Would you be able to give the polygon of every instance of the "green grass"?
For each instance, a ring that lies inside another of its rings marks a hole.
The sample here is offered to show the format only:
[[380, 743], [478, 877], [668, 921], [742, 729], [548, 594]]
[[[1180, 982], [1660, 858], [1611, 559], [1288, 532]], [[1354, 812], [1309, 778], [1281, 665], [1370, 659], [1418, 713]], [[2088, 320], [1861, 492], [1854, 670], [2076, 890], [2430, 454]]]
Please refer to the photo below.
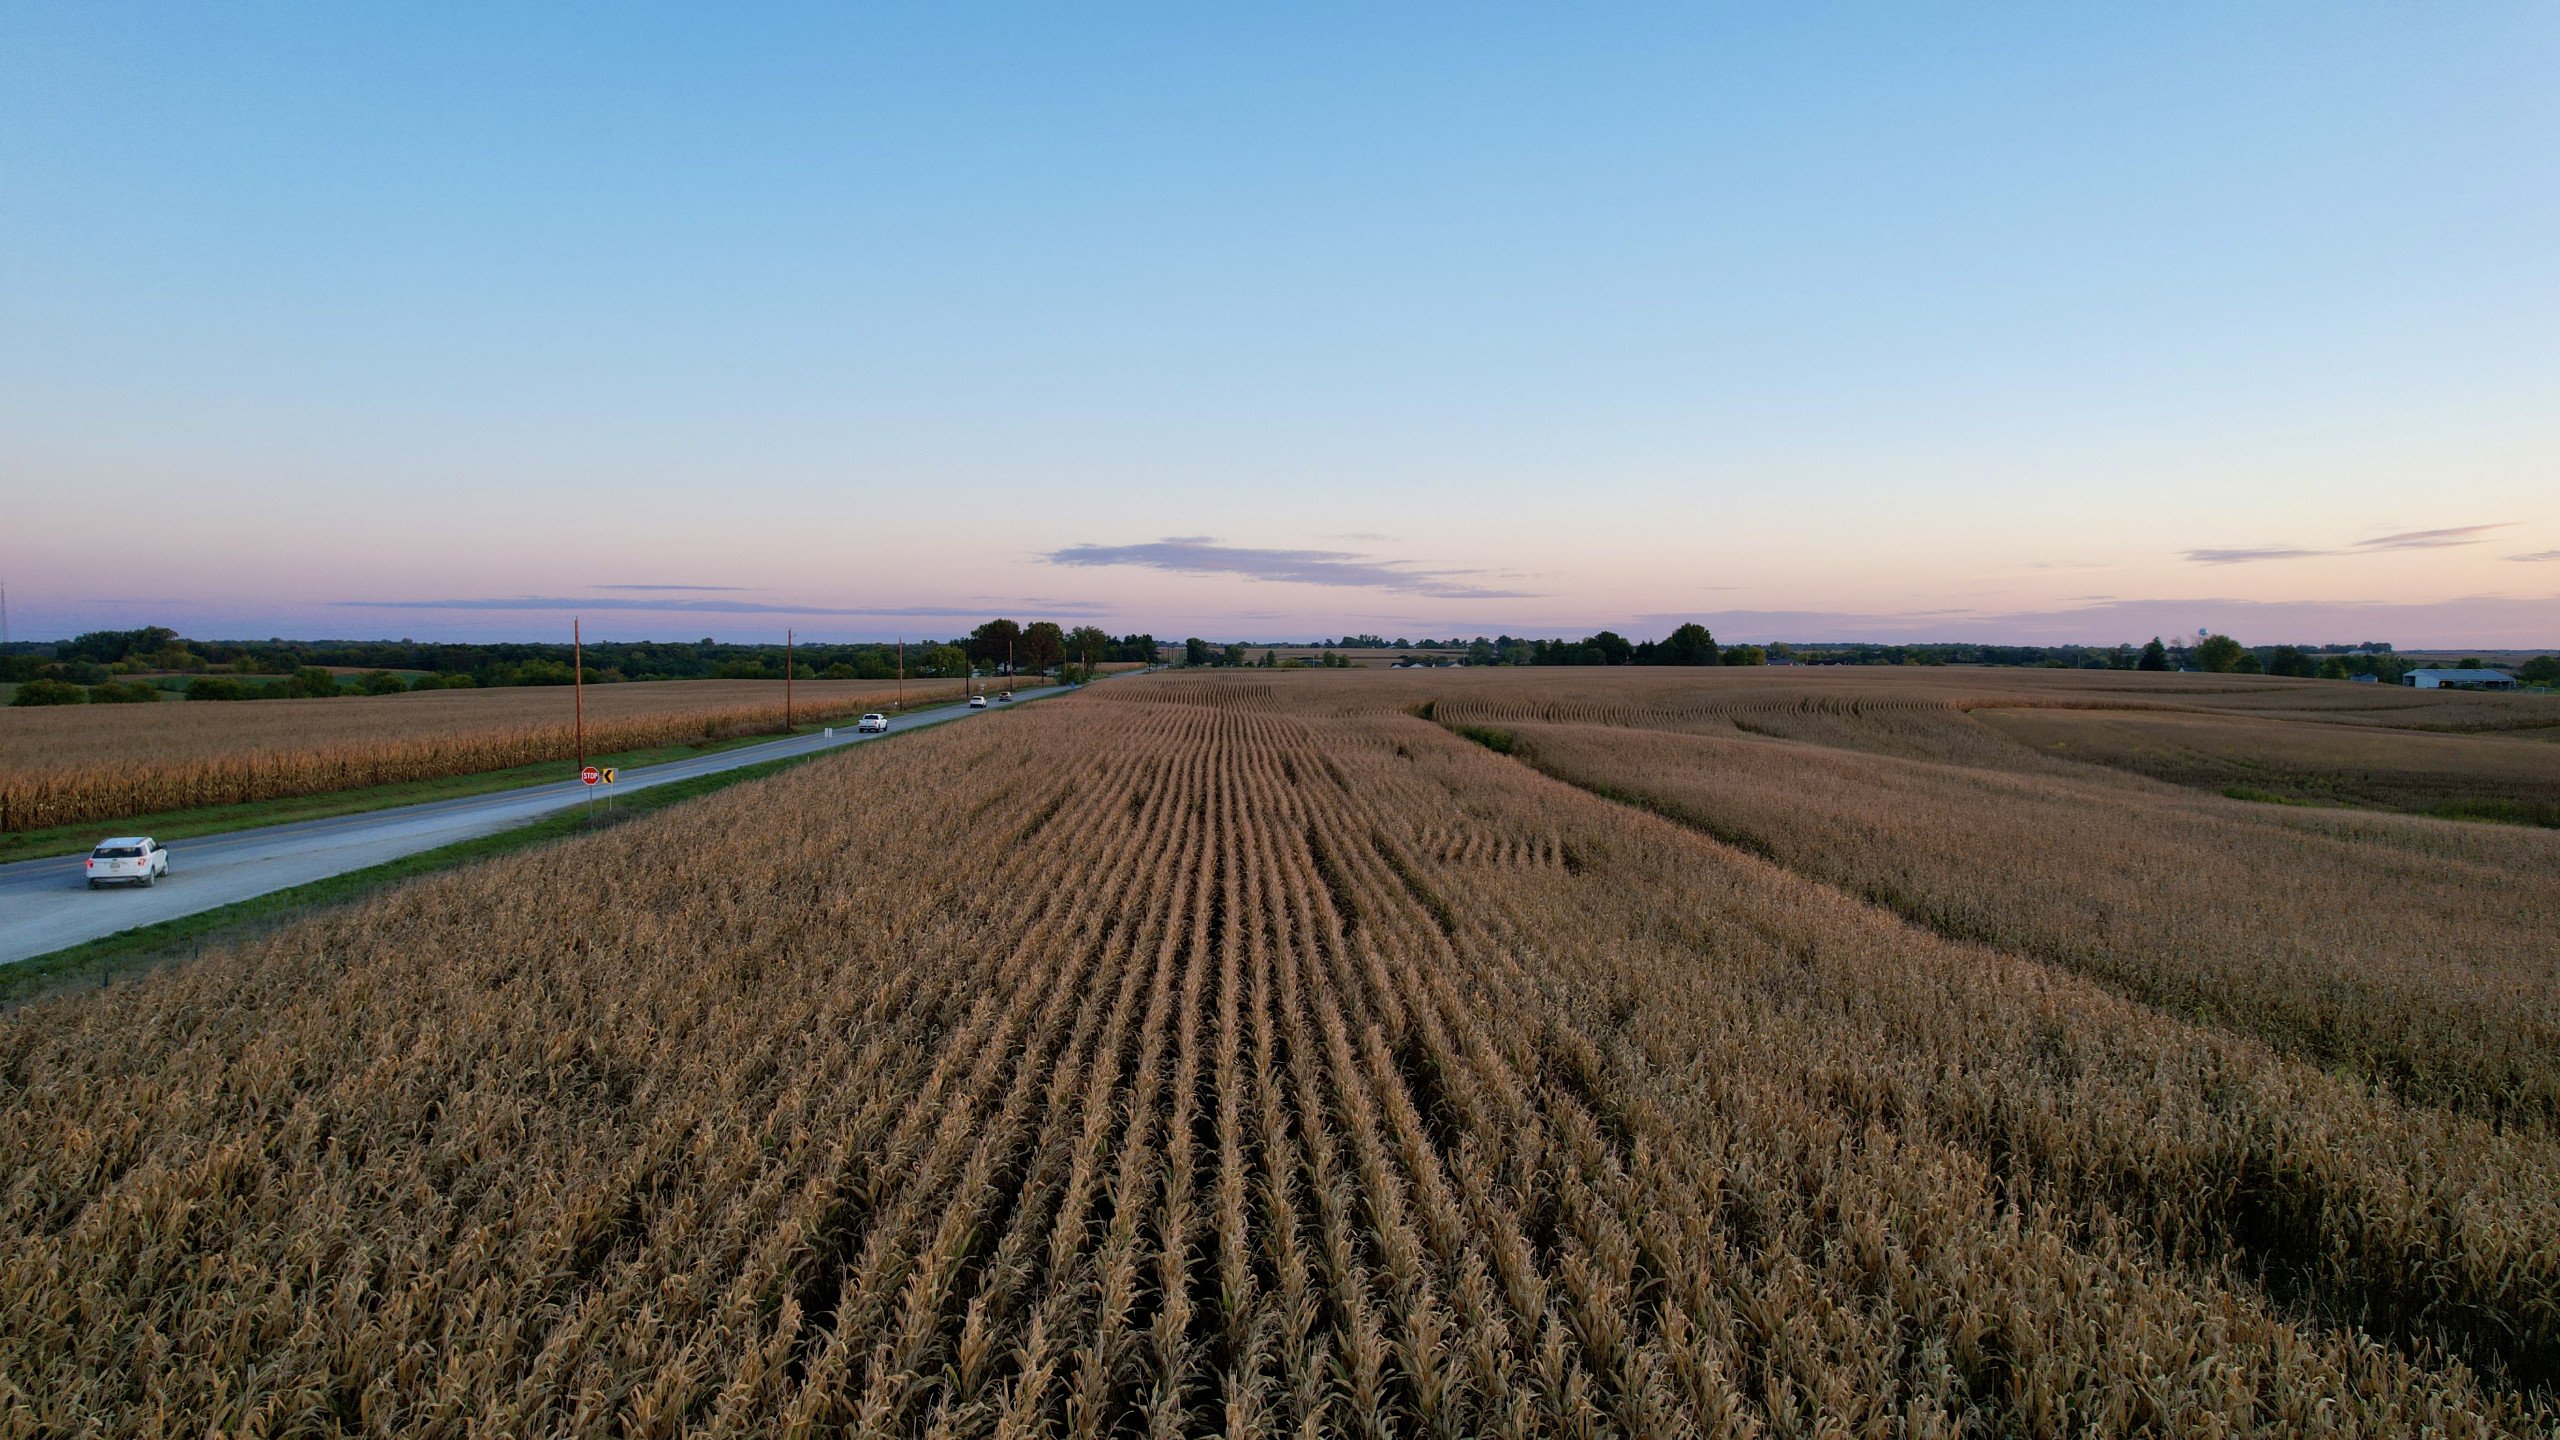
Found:
[[2424, 813], [2437, 817], [2560, 829], [2560, 805], [2545, 801], [2510, 799], [2451, 800], [2428, 808]]
[[493, 835], [465, 841], [182, 918], [133, 929], [0, 967], [0, 1005], [13, 1005], [70, 989], [101, 986], [190, 958], [209, 946], [236, 942], [300, 917], [312, 909], [355, 902], [399, 881], [562, 841], [610, 824], [619, 824], [725, 787], [770, 775], [810, 759], [842, 752], [821, 750], [649, 788], [617, 799], [613, 816], [590, 822], [583, 810], [567, 812]]
[[[104, 834], [147, 834], [166, 842], [302, 820], [319, 819], [555, 782], [575, 777], [572, 761], [555, 760], [510, 768], [364, 788], [127, 817], [0, 834], [0, 863], [86, 852]], [[672, 745], [589, 756], [589, 764], [633, 769], [690, 758], [781, 738], [778, 730], [705, 742]], [[905, 715], [948, 706], [958, 701], [936, 701], [909, 706]], [[816, 734], [823, 725], [796, 726], [794, 734]]]
[[2260, 788], [2242, 785], [2224, 787], [2221, 793], [2226, 797], [2247, 802], [2299, 806], [2313, 806], [2321, 803], [2306, 797], [2284, 795]]

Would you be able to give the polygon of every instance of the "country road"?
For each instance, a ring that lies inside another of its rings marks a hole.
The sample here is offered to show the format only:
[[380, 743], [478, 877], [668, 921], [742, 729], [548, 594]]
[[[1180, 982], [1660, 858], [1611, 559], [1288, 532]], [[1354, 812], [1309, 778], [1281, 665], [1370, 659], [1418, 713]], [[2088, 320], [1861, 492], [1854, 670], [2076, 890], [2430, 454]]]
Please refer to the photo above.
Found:
[[[171, 920], [508, 829], [586, 802], [586, 786], [569, 781], [170, 842], [172, 874], [148, 889], [123, 885], [93, 892], [86, 887], [81, 855], [0, 864], [0, 964], [14, 963], [135, 927]], [[613, 791], [618, 794], [866, 741], [845, 724], [833, 733], [782, 739], [620, 773]], [[993, 703], [985, 713], [957, 705], [890, 720], [891, 734], [1003, 709]], [[1014, 706], [1066, 691], [1055, 686], [1021, 691]], [[119, 833], [107, 823], [100, 835]]]

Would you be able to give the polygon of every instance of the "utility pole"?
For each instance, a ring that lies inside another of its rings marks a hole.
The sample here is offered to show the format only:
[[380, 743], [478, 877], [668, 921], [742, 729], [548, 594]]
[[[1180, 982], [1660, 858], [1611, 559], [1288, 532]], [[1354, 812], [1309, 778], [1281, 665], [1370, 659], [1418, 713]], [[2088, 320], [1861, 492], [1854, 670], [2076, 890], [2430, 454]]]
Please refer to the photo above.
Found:
[[898, 638], [897, 647], [898, 690], [897, 707], [902, 713], [904, 702], [903, 679], [903, 636]]
[[587, 764], [583, 733], [583, 675], [581, 619], [573, 617], [573, 697], [579, 770], [581, 777]]
[[785, 735], [791, 733], [793, 721], [792, 716], [792, 654], [793, 630], [786, 628], [786, 700]]
[[9, 642], [5, 581], [0, 583], [0, 646], [6, 646]]

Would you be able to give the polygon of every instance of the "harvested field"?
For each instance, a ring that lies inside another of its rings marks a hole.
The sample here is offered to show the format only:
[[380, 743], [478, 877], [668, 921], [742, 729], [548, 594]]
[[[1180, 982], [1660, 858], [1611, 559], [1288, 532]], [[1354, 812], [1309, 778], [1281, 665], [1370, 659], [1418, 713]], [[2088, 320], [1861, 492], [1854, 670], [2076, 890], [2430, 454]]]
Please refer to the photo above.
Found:
[[2118, 768], [2181, 785], [2274, 801], [2333, 804], [2500, 819], [2560, 828], [2560, 745], [2549, 744], [2550, 729], [2439, 734], [2279, 717], [1985, 707], [1970, 713], [2007, 737], [2058, 758]]
[[[1885, 757], [1794, 742], [1527, 724], [1508, 731], [1515, 754], [1562, 780], [1638, 803], [1948, 935], [2063, 965], [2155, 1006], [2256, 1035], [2272, 1045], [2428, 1100], [2542, 1124], [2560, 1123], [2560, 992], [2551, 983], [2560, 919], [2560, 832], [2254, 805], [2120, 781], [2103, 774], [2036, 775]], [[2532, 752], [2542, 748], [2494, 740], [2453, 740]], [[2416, 746], [2445, 737], [2387, 736]], [[2350, 736], [2365, 749], [2386, 736]]]
[[2101, 671], [1840, 668], [1707, 671], [1620, 670], [1542, 683], [1513, 671], [1463, 671], [1409, 679], [1412, 695], [1431, 697], [1437, 719], [1495, 726], [1531, 721], [1796, 740], [1849, 750], [2033, 774], [2086, 775], [2089, 764], [2217, 791], [2235, 787], [2263, 788], [2273, 798], [2531, 820], [2560, 803], [2560, 701], [2546, 696], [2415, 690], [2327, 681]]
[[[1696, 727], [1657, 734], [1514, 719], [1528, 760], [1601, 766], [1618, 743], [1689, 793], [1737, 772], [1855, 761], [1814, 786], [1837, 805], [1934, 732], [1889, 688], [1884, 738], [1847, 754], [1705, 725], [1721, 677], [1307, 674], [1150, 677], [826, 760], [561, 847], [545, 865], [457, 871], [117, 990], [52, 999], [0, 1017], [0, 1388], [15, 1426], [44, 1433], [1147, 1435], [2521, 1434], [2547, 1431], [2560, 1372], [2560, 1144], [2550, 1127], [2338, 1075], [2227, 1014], [2201, 1019], [2000, 933], [1970, 942], [1915, 923], [1827, 874], [1863, 853], [1748, 849], [1492, 752], [1413, 712], [1650, 709]], [[2009, 745], [2031, 832], [2058, 813], [2040, 786], [2062, 772], [2098, 793], [2346, 826], [2301, 834], [2412, 861], [2406, 885], [2471, 883], [2423, 866], [2540, 832], [2242, 806]], [[1953, 807], [1913, 835], [1967, 823], [1962, 786], [1931, 772], [1908, 795]]]
[[[91, 706], [0, 709], [0, 832], [361, 788], [572, 758], [577, 752], [567, 687], [519, 687], [358, 697], [155, 706]], [[598, 753], [779, 730], [785, 714], [779, 681], [670, 681], [586, 687], [587, 750]], [[794, 717], [805, 722], [836, 718], [879, 706], [899, 692], [895, 681], [802, 681], [793, 686]], [[907, 682], [909, 703], [955, 697], [961, 681]]]

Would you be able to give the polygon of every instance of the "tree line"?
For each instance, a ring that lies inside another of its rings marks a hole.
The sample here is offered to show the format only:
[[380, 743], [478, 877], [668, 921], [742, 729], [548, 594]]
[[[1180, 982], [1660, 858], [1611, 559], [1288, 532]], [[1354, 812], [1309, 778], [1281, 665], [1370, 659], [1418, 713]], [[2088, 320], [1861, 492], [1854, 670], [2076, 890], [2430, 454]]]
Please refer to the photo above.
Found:
[[[167, 626], [90, 632], [66, 641], [15, 644], [0, 652], [0, 681], [17, 684], [16, 704], [113, 703], [156, 700], [173, 691], [193, 700], [296, 698], [487, 686], [567, 685], [578, 675], [578, 664], [568, 643], [290, 640], [210, 641], [188, 639]], [[923, 679], [957, 677], [975, 668], [986, 673], [1040, 673], [1061, 667], [1155, 661], [1158, 643], [1148, 634], [1112, 636], [1091, 625], [1065, 630], [1054, 623], [997, 619], [949, 641], [921, 641], [903, 646], [904, 675]], [[720, 642], [707, 637], [696, 642], [594, 640], [583, 645], [584, 679], [597, 684], [680, 679], [782, 679], [786, 664], [785, 645]], [[803, 679], [890, 679], [901, 673], [901, 647], [894, 643], [811, 643], [790, 646], [790, 673]]]

